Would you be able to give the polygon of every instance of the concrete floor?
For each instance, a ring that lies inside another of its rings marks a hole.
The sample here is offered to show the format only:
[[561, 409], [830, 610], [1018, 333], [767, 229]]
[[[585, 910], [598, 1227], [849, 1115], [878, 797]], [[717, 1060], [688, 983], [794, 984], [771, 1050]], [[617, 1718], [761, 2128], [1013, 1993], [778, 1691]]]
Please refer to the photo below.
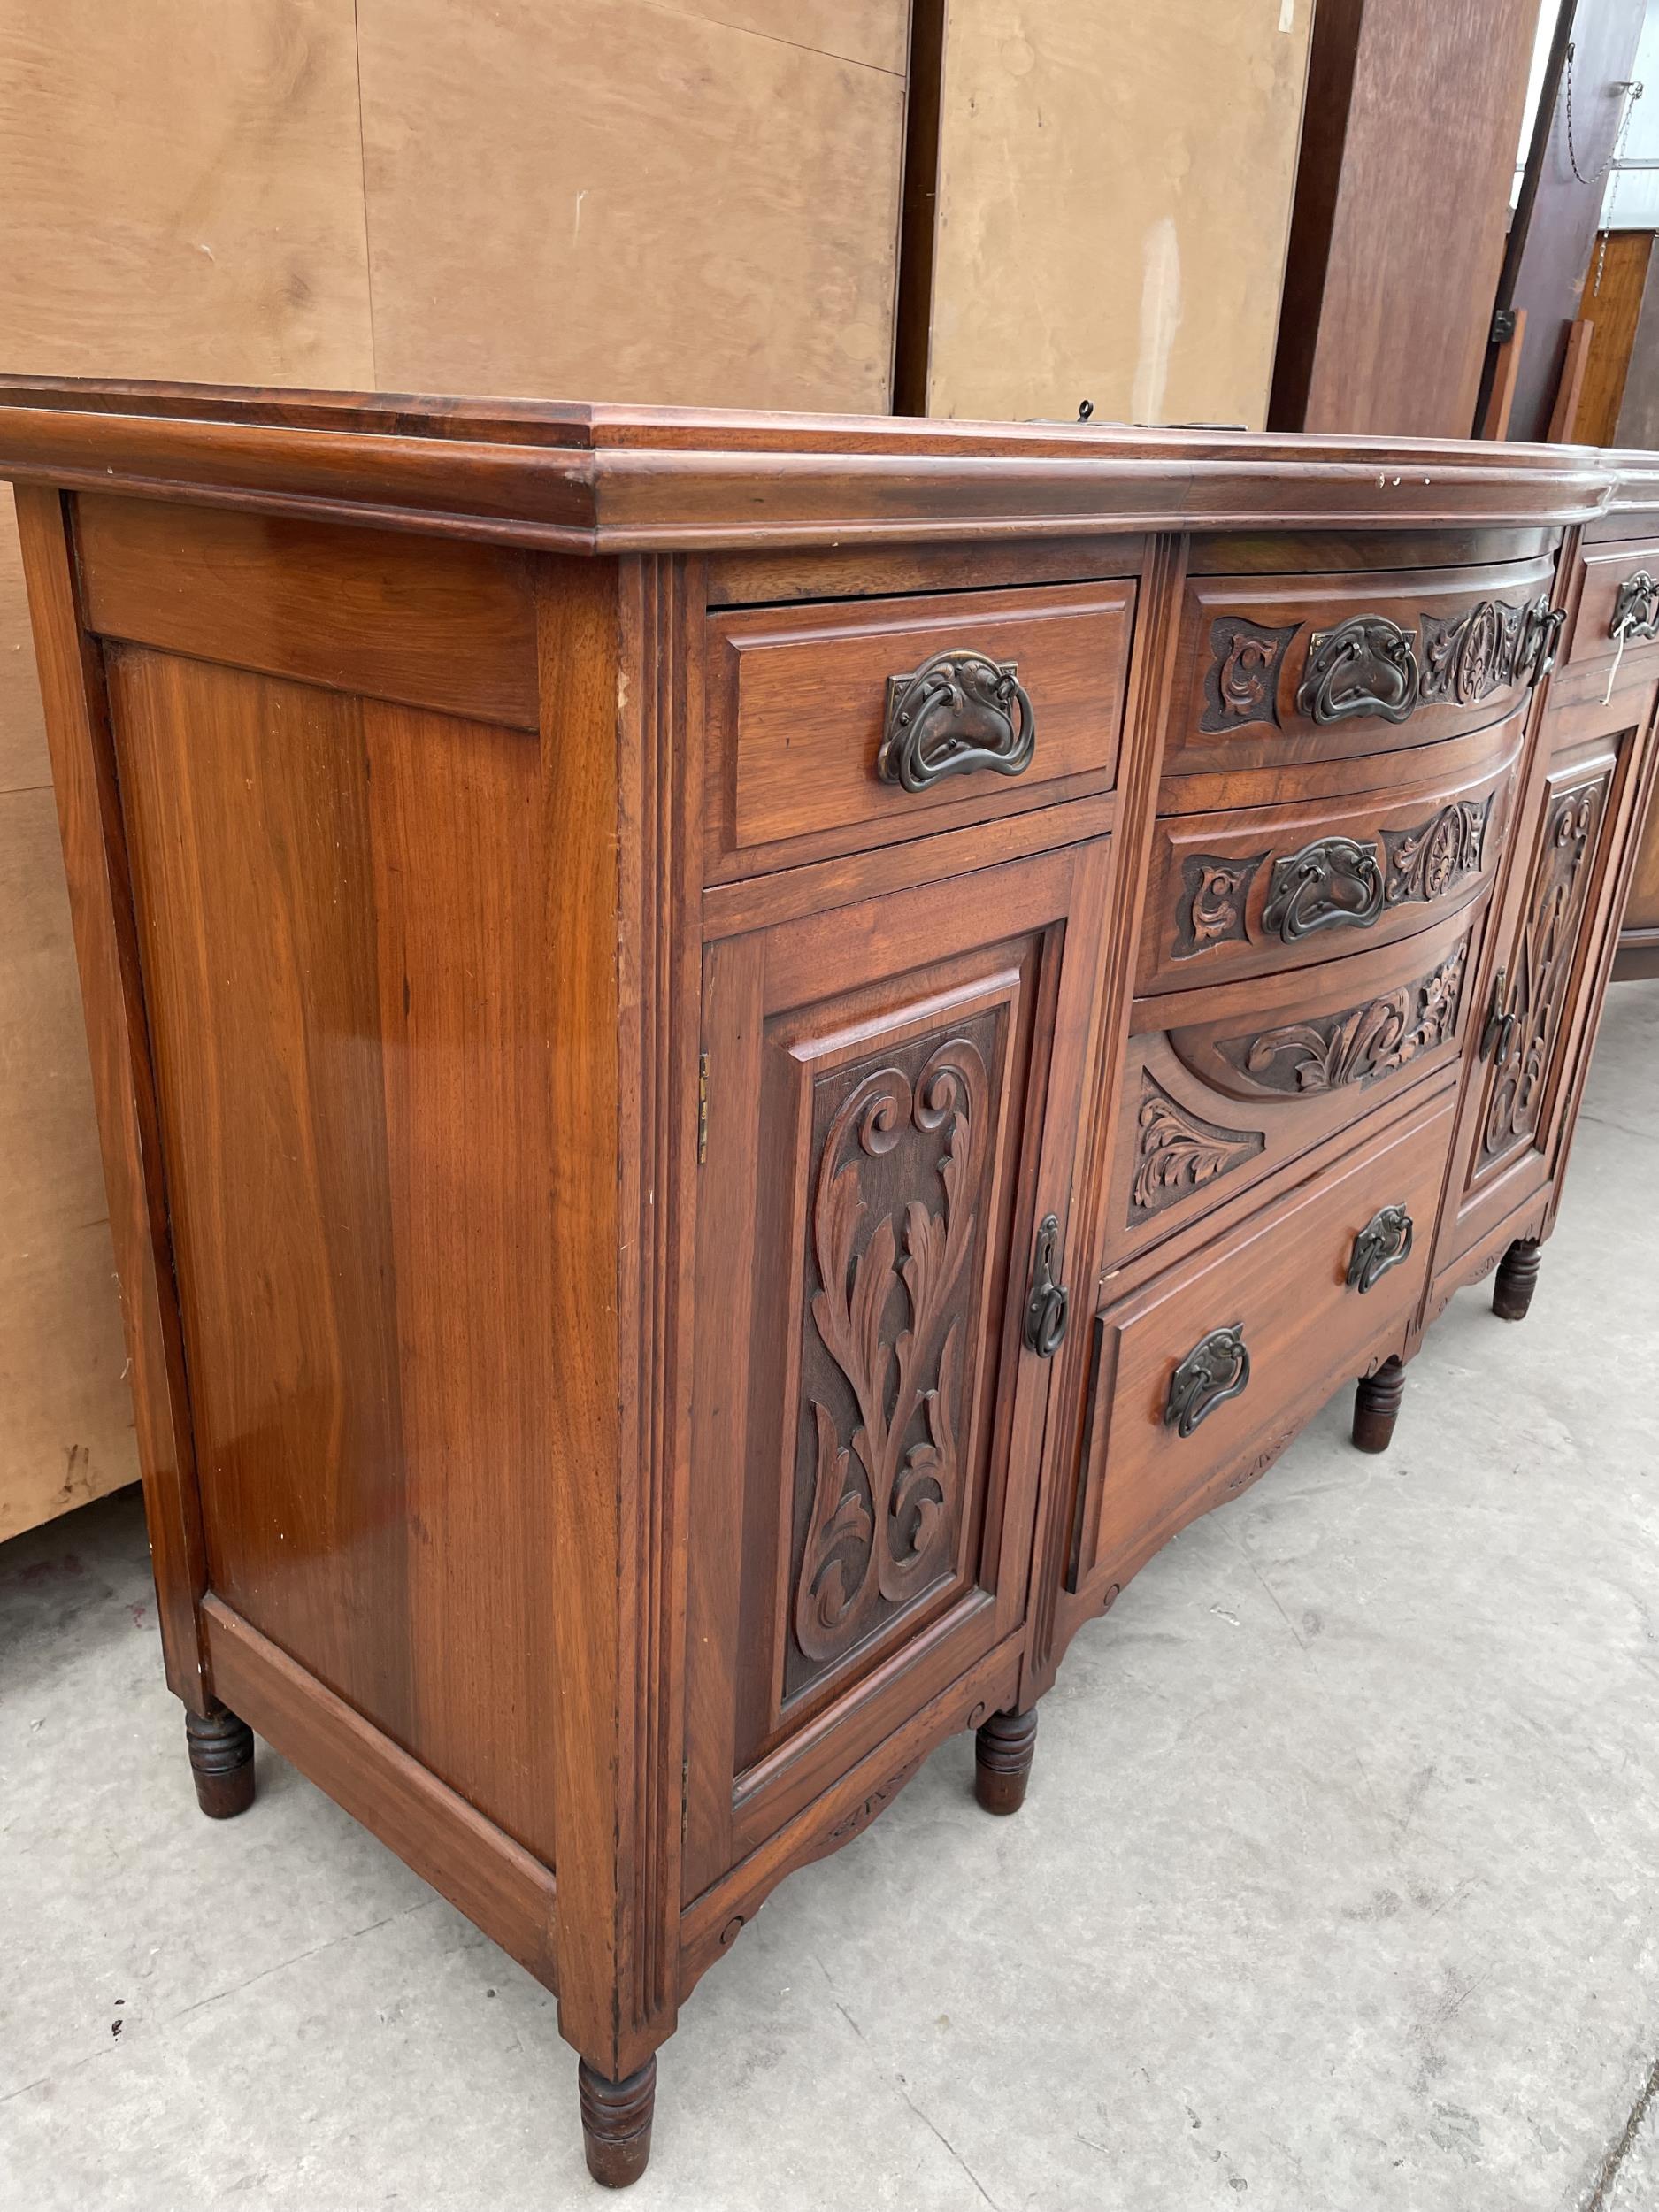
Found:
[[[654, 2164], [632, 2205], [764, 2212], [1655, 2212], [1659, 2184], [1659, 984], [1613, 994], [1567, 1199], [1528, 1325], [1499, 1325], [1478, 1291], [1456, 1300], [1414, 1367], [1393, 1453], [1364, 1460], [1345, 1443], [1346, 1393], [1254, 1492], [1171, 1545], [1075, 1645], [1043, 1718], [1027, 1809], [998, 1824], [972, 1804], [968, 1740], [946, 1746], [867, 1837], [790, 1880], [692, 1999], [663, 2058]], [[257, 1809], [220, 1827], [195, 1814], [177, 1710], [163, 1690], [139, 1512], [123, 1495], [0, 1549], [0, 2203], [10, 2212], [222, 2212], [226, 2207], [504, 2212], [595, 2204], [580, 2164], [572, 2072], [548, 1996], [362, 1831], [262, 1747]]]

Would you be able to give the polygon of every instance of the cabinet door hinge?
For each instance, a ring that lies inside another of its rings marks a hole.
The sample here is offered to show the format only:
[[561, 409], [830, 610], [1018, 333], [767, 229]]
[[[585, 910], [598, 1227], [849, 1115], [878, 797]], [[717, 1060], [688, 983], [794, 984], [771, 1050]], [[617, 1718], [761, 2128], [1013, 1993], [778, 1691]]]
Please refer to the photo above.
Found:
[[705, 1163], [707, 1155], [710, 1055], [706, 1051], [700, 1054], [699, 1064], [697, 1144], [697, 1159], [700, 1166]]

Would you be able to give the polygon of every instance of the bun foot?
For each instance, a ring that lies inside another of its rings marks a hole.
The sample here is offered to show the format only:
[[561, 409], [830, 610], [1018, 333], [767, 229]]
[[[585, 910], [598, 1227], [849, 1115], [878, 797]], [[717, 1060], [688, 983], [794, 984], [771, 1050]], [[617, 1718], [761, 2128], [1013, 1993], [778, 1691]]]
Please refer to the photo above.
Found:
[[1403, 1394], [1405, 1373], [1401, 1361], [1395, 1356], [1384, 1363], [1375, 1374], [1357, 1380], [1353, 1427], [1353, 1442], [1361, 1451], [1374, 1454], [1384, 1452], [1390, 1444]]
[[638, 2180], [645, 2171], [649, 2157], [657, 2063], [654, 2054], [641, 2069], [619, 2081], [611, 2081], [596, 2071], [585, 2059], [579, 2062], [578, 2084], [587, 2163], [593, 2179], [609, 2188], [623, 2188]]
[[254, 1738], [249, 1726], [227, 1709], [217, 1708], [204, 1717], [186, 1712], [187, 1745], [198, 1803], [203, 1813], [212, 1819], [226, 1819], [244, 1812], [252, 1803], [255, 1793]]
[[1494, 1284], [1493, 1310], [1498, 1317], [1517, 1323], [1526, 1317], [1536, 1286], [1540, 1260], [1540, 1248], [1537, 1240], [1525, 1239], [1511, 1242], [1499, 1266]]
[[1024, 1714], [1008, 1712], [993, 1714], [977, 1731], [975, 1789], [978, 1802], [987, 1812], [1000, 1816], [1012, 1815], [1024, 1803], [1037, 1734], [1038, 1716], [1035, 1709]]

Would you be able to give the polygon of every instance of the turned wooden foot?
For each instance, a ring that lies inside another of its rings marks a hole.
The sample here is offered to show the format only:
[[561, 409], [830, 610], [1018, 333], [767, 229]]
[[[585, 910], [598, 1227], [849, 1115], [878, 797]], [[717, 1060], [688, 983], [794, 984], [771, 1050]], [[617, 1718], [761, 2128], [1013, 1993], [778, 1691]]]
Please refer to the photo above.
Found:
[[186, 1729], [188, 1750], [199, 1807], [210, 1818], [223, 1819], [240, 1814], [251, 1806], [255, 1792], [254, 1738], [248, 1725], [229, 1710], [219, 1707], [205, 1718], [186, 1712]]
[[1403, 1394], [1405, 1371], [1400, 1359], [1391, 1356], [1374, 1374], [1357, 1380], [1353, 1427], [1353, 1442], [1358, 1449], [1372, 1454], [1384, 1452], [1390, 1444]]
[[578, 2084], [587, 2163], [593, 2178], [606, 2187], [625, 2188], [640, 2178], [649, 2162], [657, 2064], [654, 2054], [641, 2069], [619, 2081], [611, 2081], [596, 2071], [585, 2059], [579, 2062]]
[[1510, 1243], [1497, 1270], [1494, 1284], [1493, 1312], [1506, 1321], [1518, 1322], [1525, 1317], [1535, 1289], [1540, 1261], [1540, 1246], [1535, 1239], [1522, 1239]]
[[1025, 1800], [1036, 1739], [1038, 1717], [1035, 1709], [1025, 1714], [1007, 1712], [994, 1714], [977, 1730], [975, 1790], [979, 1803], [987, 1812], [1005, 1816], [1017, 1812]]

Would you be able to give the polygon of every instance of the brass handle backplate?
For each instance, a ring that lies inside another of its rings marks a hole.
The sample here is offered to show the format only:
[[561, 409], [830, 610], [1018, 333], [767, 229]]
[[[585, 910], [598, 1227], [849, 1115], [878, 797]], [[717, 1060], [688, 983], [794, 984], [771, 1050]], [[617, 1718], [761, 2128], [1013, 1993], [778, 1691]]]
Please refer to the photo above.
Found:
[[1251, 1359], [1244, 1340], [1243, 1322], [1211, 1331], [1198, 1342], [1176, 1368], [1169, 1384], [1163, 1424], [1184, 1438], [1187, 1436], [1221, 1404], [1241, 1394], [1250, 1380]]
[[1383, 1207], [1356, 1236], [1346, 1276], [1347, 1286], [1361, 1294], [1368, 1293], [1387, 1271], [1403, 1263], [1413, 1248], [1413, 1223], [1406, 1205], [1399, 1203]]
[[1350, 718], [1375, 716], [1396, 723], [1407, 720], [1419, 702], [1421, 680], [1414, 635], [1386, 617], [1363, 614], [1312, 636], [1296, 702], [1298, 712], [1321, 726]]
[[1647, 569], [1639, 569], [1618, 586], [1609, 630], [1609, 640], [1618, 643], [1651, 640], [1659, 634], [1659, 584]]
[[884, 736], [875, 762], [878, 776], [910, 792], [920, 792], [949, 777], [987, 770], [1007, 777], [1020, 774], [1035, 755], [1036, 724], [1031, 700], [1018, 680], [1017, 661], [1000, 663], [975, 650], [960, 647], [935, 655], [912, 673], [887, 678]]

